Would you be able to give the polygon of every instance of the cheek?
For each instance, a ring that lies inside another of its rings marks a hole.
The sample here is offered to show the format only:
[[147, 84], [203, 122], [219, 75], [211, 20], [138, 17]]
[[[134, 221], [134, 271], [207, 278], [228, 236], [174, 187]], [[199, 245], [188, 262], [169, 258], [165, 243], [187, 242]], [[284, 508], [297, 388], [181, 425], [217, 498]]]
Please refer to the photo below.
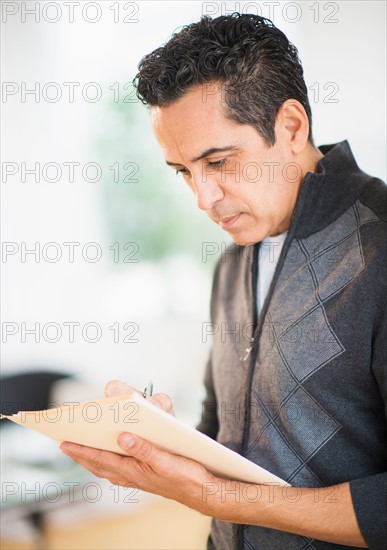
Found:
[[238, 198], [240, 202], [244, 205], [244, 210], [246, 211], [254, 217], [263, 215], [265, 211], [265, 207], [267, 203], [267, 198], [263, 192], [262, 186], [256, 182], [252, 182], [250, 183], [245, 181], [240, 187], [236, 189]]
[[261, 185], [265, 178], [265, 173], [260, 164], [256, 162], [248, 162], [243, 164], [242, 164], [239, 170], [239, 176], [241, 180], [248, 188], [254, 187], [256, 188]]

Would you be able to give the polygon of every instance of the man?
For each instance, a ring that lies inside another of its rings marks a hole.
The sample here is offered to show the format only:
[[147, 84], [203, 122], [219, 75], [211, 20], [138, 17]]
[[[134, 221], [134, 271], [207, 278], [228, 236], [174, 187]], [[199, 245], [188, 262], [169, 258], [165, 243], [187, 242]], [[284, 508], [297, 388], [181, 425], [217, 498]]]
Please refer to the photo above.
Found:
[[[255, 548], [271, 550], [328, 549], [347, 547], [387, 548], [387, 448], [386, 281], [382, 275], [386, 259], [387, 189], [382, 182], [359, 171], [347, 142], [316, 148], [312, 136], [310, 107], [297, 50], [271, 22], [258, 16], [235, 14], [214, 19], [205, 18], [182, 29], [166, 44], [141, 60], [137, 80], [138, 96], [150, 107], [153, 127], [168, 164], [181, 174], [196, 196], [197, 204], [236, 241], [217, 265], [214, 280], [211, 309], [213, 322], [231, 329], [239, 326], [247, 338], [224, 339], [216, 333], [205, 379], [207, 392], [200, 430], [288, 481], [293, 487], [255, 486], [217, 478], [193, 461], [160, 451], [141, 438], [122, 433], [119, 442], [129, 458], [66, 443], [61, 448], [89, 470], [118, 484], [136, 483], [141, 489], [174, 499], [214, 518], [208, 548]], [[261, 248], [268, 237], [276, 237], [282, 248], [273, 276]], [[154, 401], [171, 413], [172, 405], [165, 395], [157, 395]], [[112, 383], [107, 389], [108, 395], [123, 390]], [[216, 491], [202, 491], [207, 486], [220, 488]]]

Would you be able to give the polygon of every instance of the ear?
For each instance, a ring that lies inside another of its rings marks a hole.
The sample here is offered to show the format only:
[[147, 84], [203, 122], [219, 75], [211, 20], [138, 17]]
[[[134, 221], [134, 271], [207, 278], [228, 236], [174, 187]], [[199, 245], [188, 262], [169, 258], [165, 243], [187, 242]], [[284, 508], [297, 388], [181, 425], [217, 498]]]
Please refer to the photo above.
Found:
[[278, 112], [276, 120], [276, 132], [278, 131], [290, 146], [294, 154], [300, 153], [307, 147], [309, 131], [309, 121], [305, 110], [299, 101], [290, 98], [283, 103]]

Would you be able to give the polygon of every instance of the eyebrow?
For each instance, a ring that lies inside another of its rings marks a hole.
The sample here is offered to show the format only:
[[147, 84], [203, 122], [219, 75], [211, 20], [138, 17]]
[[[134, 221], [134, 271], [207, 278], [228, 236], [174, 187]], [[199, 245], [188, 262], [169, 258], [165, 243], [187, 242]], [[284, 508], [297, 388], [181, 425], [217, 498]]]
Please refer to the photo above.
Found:
[[[223, 152], [238, 149], [238, 147], [237, 146], [233, 146], [229, 145], [231, 146], [221, 147], [213, 147], [206, 150], [197, 157], [193, 158], [190, 162], [194, 163], [206, 157], [215, 153]], [[176, 163], [166, 160], [166, 164], [170, 166], [178, 166], [182, 164], [180, 163]]]

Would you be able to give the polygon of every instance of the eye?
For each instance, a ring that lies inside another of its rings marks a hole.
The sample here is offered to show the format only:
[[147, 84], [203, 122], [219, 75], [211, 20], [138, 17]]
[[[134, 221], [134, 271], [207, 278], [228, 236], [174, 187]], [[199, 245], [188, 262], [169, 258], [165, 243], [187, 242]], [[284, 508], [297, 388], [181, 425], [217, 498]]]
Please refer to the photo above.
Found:
[[226, 161], [226, 159], [220, 159], [222, 160], [209, 162], [206, 164], [211, 167], [220, 167], [224, 165]]
[[180, 169], [176, 169], [176, 175], [180, 174], [185, 175], [189, 174], [189, 172], [186, 168], [182, 168]]

